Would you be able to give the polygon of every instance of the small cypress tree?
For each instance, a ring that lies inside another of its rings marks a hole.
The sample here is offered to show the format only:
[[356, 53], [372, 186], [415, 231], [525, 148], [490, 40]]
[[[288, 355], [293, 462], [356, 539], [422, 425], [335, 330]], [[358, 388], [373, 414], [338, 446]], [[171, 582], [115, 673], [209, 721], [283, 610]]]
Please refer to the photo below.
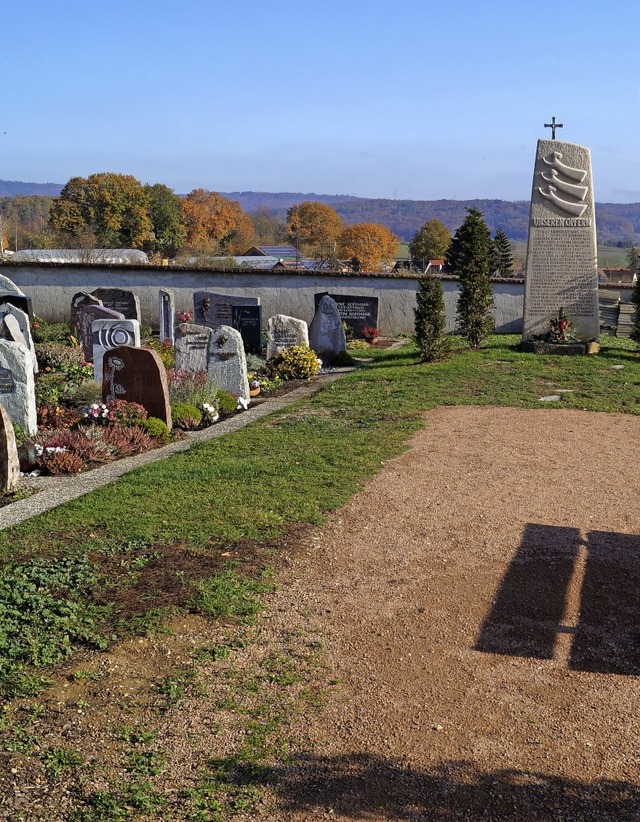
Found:
[[416, 301], [414, 329], [415, 329], [414, 339], [420, 351], [421, 361], [426, 362], [436, 360], [444, 354], [447, 349], [445, 308], [441, 281], [428, 273], [420, 277]]
[[512, 276], [513, 270], [513, 251], [509, 240], [503, 229], [499, 228], [496, 232], [493, 242], [495, 257], [495, 268], [492, 269], [499, 277], [508, 277]]
[[636, 310], [633, 326], [630, 335], [631, 339], [637, 343], [638, 350], [640, 350], [640, 275], [637, 274], [636, 282], [635, 283], [631, 300], [635, 304]]
[[490, 279], [491, 253], [492, 243], [490, 233], [479, 210], [475, 208], [467, 208], [468, 216], [456, 232], [447, 256], [448, 269], [460, 278], [460, 288], [457, 311], [458, 330], [472, 349], [477, 350], [480, 346], [481, 341], [494, 330], [494, 322], [490, 312], [493, 306], [493, 296]]

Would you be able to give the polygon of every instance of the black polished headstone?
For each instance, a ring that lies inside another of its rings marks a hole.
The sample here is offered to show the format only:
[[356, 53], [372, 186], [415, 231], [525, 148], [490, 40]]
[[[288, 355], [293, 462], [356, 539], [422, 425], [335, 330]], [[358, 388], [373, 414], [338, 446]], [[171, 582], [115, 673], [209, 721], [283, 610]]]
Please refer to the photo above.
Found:
[[262, 310], [260, 305], [238, 305], [231, 308], [232, 317], [231, 326], [238, 331], [241, 335], [245, 349], [245, 351], [252, 353], [260, 353], [262, 346]]
[[[336, 303], [341, 319], [351, 330], [355, 338], [364, 338], [363, 329], [367, 327], [378, 327], [378, 311], [379, 301], [378, 297], [374, 297], [339, 294], [329, 294]], [[328, 292], [314, 294], [315, 310], [317, 311], [321, 300]]]
[[97, 288], [91, 292], [92, 296], [98, 298], [105, 307], [122, 314], [125, 318], [140, 321], [140, 306], [138, 296], [132, 291], [126, 289], [110, 288]]

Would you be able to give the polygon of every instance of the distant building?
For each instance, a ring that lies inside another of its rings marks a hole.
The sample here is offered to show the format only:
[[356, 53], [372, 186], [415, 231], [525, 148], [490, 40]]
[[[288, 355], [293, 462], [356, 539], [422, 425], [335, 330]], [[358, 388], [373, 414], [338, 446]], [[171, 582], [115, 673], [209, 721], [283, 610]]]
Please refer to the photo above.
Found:
[[286, 245], [280, 246], [254, 246], [247, 250], [243, 256], [260, 257], [267, 257], [265, 256], [276, 257], [278, 260], [283, 259], [290, 259], [295, 260], [299, 258], [300, 254], [295, 247]]
[[636, 284], [637, 276], [631, 269], [623, 268], [598, 268], [598, 282], [602, 284], [613, 285], [617, 285], [631, 288]]
[[147, 265], [149, 261], [148, 256], [139, 249], [25, 249], [17, 251], [12, 255], [11, 262], [54, 263], [70, 263], [100, 265], [115, 265], [119, 264], [142, 265]]

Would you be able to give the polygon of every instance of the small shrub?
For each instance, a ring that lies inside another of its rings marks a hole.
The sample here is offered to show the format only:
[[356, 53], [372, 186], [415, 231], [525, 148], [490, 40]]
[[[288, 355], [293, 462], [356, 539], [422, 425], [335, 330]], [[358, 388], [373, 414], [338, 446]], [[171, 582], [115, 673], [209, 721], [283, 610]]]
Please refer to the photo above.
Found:
[[69, 326], [65, 323], [49, 323], [34, 315], [31, 325], [31, 332], [34, 343], [55, 343], [64, 345], [68, 345], [70, 335]]
[[379, 337], [379, 329], [375, 326], [366, 326], [362, 328], [362, 335], [367, 342], [372, 345], [376, 343]]
[[220, 390], [217, 395], [218, 407], [221, 412], [226, 414], [233, 413], [237, 408], [237, 398], [228, 392]]
[[287, 380], [292, 379], [308, 379], [318, 373], [320, 366], [320, 362], [315, 352], [306, 346], [292, 346], [285, 349], [271, 361], [271, 367], [272, 371], [283, 379]]
[[[188, 403], [181, 402], [171, 403], [172, 420], [175, 426], [184, 430], [192, 430], [196, 428], [200, 425], [202, 418], [202, 412], [195, 406]], [[234, 399], [234, 410], [236, 403]]]
[[20, 424], [13, 422], [13, 429], [16, 442], [18, 446], [24, 443], [27, 438], [27, 432]]
[[84, 465], [83, 459], [76, 454], [66, 450], [57, 450], [50, 451], [45, 449], [37, 460], [38, 465], [53, 475], [70, 474], [79, 473], [82, 469]]
[[123, 426], [139, 426], [147, 419], [148, 413], [144, 407], [138, 403], [121, 400], [112, 400], [107, 403], [109, 421], [117, 423]]
[[104, 428], [103, 441], [114, 446], [119, 456], [124, 457], [150, 450], [153, 448], [155, 443], [150, 435], [142, 426], [128, 425], [122, 425], [117, 423]]
[[73, 365], [82, 366], [85, 362], [83, 353], [81, 349], [57, 343], [49, 342], [35, 345], [36, 356], [40, 370], [45, 373], [54, 372], [65, 372]]
[[144, 421], [142, 426], [152, 438], [164, 444], [169, 442], [171, 435], [170, 430], [164, 421], [155, 417], [149, 417]]
[[170, 344], [169, 340], [166, 339], [162, 341], [158, 339], [151, 339], [146, 342], [146, 346], [157, 352], [167, 371], [174, 368], [175, 362], [175, 347]]
[[89, 407], [95, 404], [101, 403], [102, 395], [102, 387], [94, 380], [87, 380], [75, 386], [69, 398], [70, 402], [75, 406], [80, 408]]
[[445, 308], [441, 282], [430, 274], [425, 274], [420, 278], [416, 300], [416, 306], [414, 310], [415, 320], [414, 324], [415, 332], [414, 339], [420, 351], [422, 361], [429, 362], [440, 358], [446, 351], [447, 345]]
[[168, 372], [169, 397], [171, 402], [185, 403], [199, 407], [205, 404], [216, 405], [216, 399], [218, 392], [218, 387], [212, 382], [207, 379], [206, 371], [192, 372], [174, 370]]
[[353, 366], [357, 363], [352, 356], [345, 350], [336, 353], [331, 360], [331, 365], [335, 367], [349, 367]]
[[40, 374], [35, 383], [35, 396], [36, 406], [55, 405], [59, 404], [61, 390], [63, 389], [63, 380], [59, 375], [44, 374]]

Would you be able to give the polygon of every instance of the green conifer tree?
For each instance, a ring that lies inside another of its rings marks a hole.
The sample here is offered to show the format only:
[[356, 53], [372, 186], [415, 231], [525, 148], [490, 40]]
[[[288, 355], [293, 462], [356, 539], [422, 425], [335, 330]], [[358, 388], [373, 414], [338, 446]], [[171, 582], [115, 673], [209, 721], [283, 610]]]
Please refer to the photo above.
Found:
[[494, 322], [490, 312], [493, 306], [493, 296], [490, 279], [491, 253], [491, 240], [490, 233], [479, 210], [475, 208], [467, 208], [468, 215], [455, 234], [447, 255], [447, 269], [461, 280], [457, 311], [458, 330], [472, 349], [477, 350], [480, 346], [481, 341], [494, 330]]
[[510, 241], [502, 228], [498, 228], [494, 237], [493, 244], [495, 255], [495, 267], [493, 270], [497, 276], [504, 277], [508, 277], [512, 276], [513, 270], [513, 253]]
[[445, 308], [441, 281], [428, 273], [420, 277], [416, 301], [414, 329], [415, 329], [414, 338], [419, 349], [422, 361], [426, 362], [438, 359], [445, 353], [447, 346]]

